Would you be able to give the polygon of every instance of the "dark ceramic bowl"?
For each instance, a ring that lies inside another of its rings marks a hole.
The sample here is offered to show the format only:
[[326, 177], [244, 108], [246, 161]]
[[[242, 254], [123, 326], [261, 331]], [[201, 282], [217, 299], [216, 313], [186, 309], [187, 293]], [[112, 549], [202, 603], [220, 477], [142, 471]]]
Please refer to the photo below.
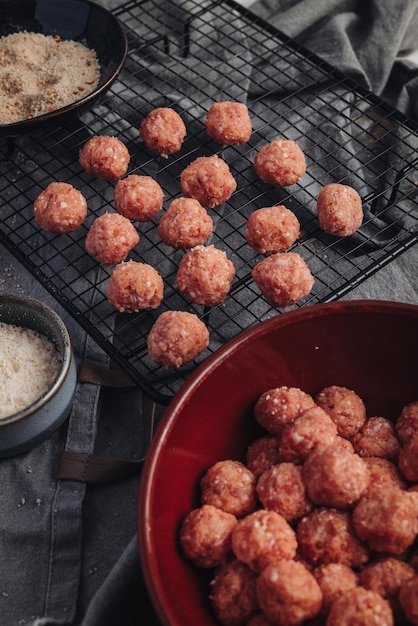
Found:
[[47, 35], [59, 35], [63, 38], [78, 41], [96, 51], [100, 65], [101, 75], [99, 83], [95, 90], [88, 95], [74, 103], [51, 112], [31, 119], [9, 124], [0, 125], [0, 135], [12, 136], [28, 132], [45, 125], [59, 124], [69, 117], [78, 115], [93, 105], [109, 88], [118, 76], [125, 62], [128, 47], [126, 34], [118, 19], [103, 7], [88, 0], [0, 0], [0, 37], [20, 31], [37, 32]]
[[307, 307], [277, 316], [245, 331], [216, 352], [199, 367], [167, 408], [157, 431], [143, 470], [138, 509], [138, 532], [141, 562], [148, 591], [159, 618], [164, 626], [183, 626], [187, 624], [213, 626], [217, 624], [208, 602], [208, 575], [184, 559], [179, 549], [178, 534], [181, 521], [190, 510], [199, 505], [199, 480], [208, 467], [216, 461], [230, 458], [244, 461], [247, 448], [257, 432], [252, 414], [255, 401], [263, 391], [280, 385], [297, 386], [312, 394], [331, 384], [341, 385], [353, 389], [364, 399], [369, 415], [383, 415], [395, 420], [404, 405], [418, 399], [418, 306], [378, 301], [349, 301]]
[[61, 361], [61, 368], [55, 380], [49, 389], [36, 401], [24, 409], [12, 415], [0, 419], [0, 457], [12, 456], [28, 450], [47, 438], [63, 423], [70, 413], [76, 386], [77, 375], [68, 332], [62, 320], [54, 310], [44, 303], [28, 296], [4, 292], [0, 291], [0, 322], [35, 330], [53, 343], [58, 351]]

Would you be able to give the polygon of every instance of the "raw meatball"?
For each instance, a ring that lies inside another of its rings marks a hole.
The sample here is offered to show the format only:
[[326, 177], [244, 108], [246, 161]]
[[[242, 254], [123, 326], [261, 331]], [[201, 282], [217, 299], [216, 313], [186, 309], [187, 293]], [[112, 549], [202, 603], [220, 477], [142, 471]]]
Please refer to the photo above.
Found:
[[337, 426], [338, 434], [343, 437], [349, 439], [355, 435], [366, 422], [366, 409], [363, 401], [354, 391], [341, 386], [331, 385], [318, 393], [315, 399], [317, 404], [324, 409]]
[[322, 598], [321, 615], [326, 615], [333, 602], [345, 592], [354, 588], [358, 585], [358, 581], [356, 573], [349, 567], [341, 563], [328, 563], [320, 565], [316, 568], [312, 572], [322, 592]]
[[282, 386], [270, 389], [260, 395], [254, 407], [254, 415], [258, 423], [270, 433], [275, 435], [280, 434], [286, 424], [293, 421], [302, 414], [306, 410], [315, 406], [315, 402], [311, 396], [302, 390], [296, 387]]
[[418, 482], [418, 431], [412, 437], [401, 449], [399, 453], [398, 466], [403, 476], [408, 480], [412, 482]]
[[160, 315], [150, 330], [147, 341], [147, 345], [150, 357], [157, 363], [167, 368], [177, 368], [192, 361], [207, 348], [209, 341], [209, 332], [206, 326], [195, 314], [182, 311], [166, 311]]
[[126, 173], [130, 160], [130, 155], [128, 149], [122, 141], [113, 136], [93, 136], [84, 144], [79, 153], [79, 162], [86, 172], [103, 180], [112, 181], [118, 179]]
[[318, 445], [307, 458], [303, 466], [303, 478], [308, 496], [316, 505], [320, 505], [344, 509], [348, 509], [357, 503], [368, 487], [370, 476], [367, 466], [360, 456], [340, 446]]
[[227, 163], [216, 155], [207, 157], [203, 156], [196, 159], [183, 170], [180, 177], [180, 185], [184, 195], [196, 199], [203, 205], [209, 208], [213, 208], [227, 201], [235, 190], [237, 186], [236, 181], [232, 175]]
[[363, 565], [369, 561], [369, 550], [366, 544], [361, 541], [356, 534], [349, 512], [330, 508], [317, 508], [298, 522], [296, 533], [299, 555], [309, 563], [315, 565], [330, 563], [341, 563], [349, 567], [355, 568]]
[[246, 458], [246, 464], [249, 470], [258, 478], [266, 471], [275, 465], [279, 462], [278, 442], [275, 436], [266, 435], [258, 438], [248, 447]]
[[244, 103], [227, 101], [217, 102], [212, 104], [208, 112], [205, 122], [206, 131], [210, 137], [220, 144], [230, 145], [243, 144], [247, 142], [250, 138], [252, 130], [252, 124], [247, 107]]
[[299, 181], [306, 172], [306, 162], [304, 154], [301, 148], [293, 140], [285, 139], [277, 139], [263, 146], [256, 155], [254, 161], [254, 167], [258, 176], [263, 182], [280, 187], [291, 185]]
[[356, 453], [363, 457], [369, 456], [385, 458], [392, 460], [398, 457], [400, 446], [396, 435], [394, 423], [383, 417], [376, 416], [368, 419], [357, 433], [353, 436], [352, 441]]
[[193, 248], [184, 255], [179, 264], [176, 277], [176, 281], [179, 291], [191, 301], [195, 303], [210, 306], [216, 305], [222, 302], [230, 290], [235, 273], [234, 265], [228, 258], [225, 252], [212, 245], [208, 246], [199, 245]]
[[175, 249], [188, 249], [205, 243], [213, 231], [213, 221], [204, 207], [196, 200], [192, 198], [176, 198], [170, 204], [167, 210], [162, 216], [158, 225], [158, 232], [163, 242], [167, 245]]
[[270, 562], [284, 559], [293, 559], [296, 554], [297, 543], [295, 533], [284, 517], [274, 511], [268, 511], [264, 509], [260, 509], [239, 520], [232, 533], [232, 550], [237, 558], [248, 565], [254, 571], [260, 573]]
[[231, 460], [224, 460], [216, 463], [209, 468], [201, 479], [201, 501], [205, 504], [210, 504], [239, 517], [246, 515], [254, 510], [257, 504], [256, 487], [256, 480], [254, 474], [239, 461]]
[[345, 592], [331, 606], [325, 626], [352, 626], [356, 624], [363, 626], [393, 626], [394, 623], [392, 611], [389, 603], [378, 594], [370, 590], [367, 590], [360, 586]]
[[34, 217], [40, 227], [49, 232], [60, 234], [71, 232], [77, 229], [82, 223], [87, 215], [87, 201], [81, 192], [68, 183], [60, 182], [52, 182], [41, 192], [34, 202]]
[[284, 206], [280, 205], [278, 206], [266, 207], [258, 209], [251, 214], [247, 221], [245, 233], [246, 239], [249, 245], [259, 253], [264, 254], [270, 254], [284, 251], [290, 248], [295, 242], [300, 234], [300, 224], [295, 214]]
[[361, 225], [363, 218], [363, 213], [361, 197], [356, 190], [349, 186], [335, 183], [332, 183], [322, 188], [317, 199], [317, 214], [320, 227], [324, 232], [341, 237], [345, 237], [353, 234]]
[[242, 626], [259, 608], [256, 585], [256, 574], [243, 563], [235, 559], [230, 559], [216, 569], [214, 576], [210, 584], [210, 600], [214, 611], [220, 623], [224, 626]]
[[256, 265], [252, 271], [252, 277], [264, 297], [272, 307], [287, 307], [298, 302], [304, 297], [310, 293], [314, 283], [314, 279], [309, 268], [304, 260], [298, 253], [290, 252], [280, 252], [271, 255]]
[[352, 512], [352, 519], [356, 532], [360, 539], [367, 542], [370, 548], [378, 552], [387, 552], [393, 555], [400, 555], [414, 543], [418, 529], [418, 520], [417, 516], [418, 504], [418, 493], [403, 491], [397, 488], [373, 491], [372, 495], [363, 497]]
[[401, 413], [396, 422], [396, 432], [402, 444], [407, 443], [418, 430], [418, 401], [414, 401], [405, 406], [402, 410]]
[[163, 201], [163, 190], [156, 180], [149, 176], [144, 176], [132, 174], [118, 181], [115, 186], [114, 193], [114, 202], [117, 212], [131, 220], [145, 222], [150, 220], [162, 209]]
[[109, 280], [107, 292], [107, 296], [110, 303], [120, 312], [125, 312], [129, 313], [144, 310], [149, 310], [157, 308], [160, 304], [163, 298], [164, 286], [162, 278], [155, 268], [149, 265], [131, 260], [131, 261], [119, 263], [114, 269]]
[[106, 213], [95, 219], [87, 234], [85, 241], [85, 247], [87, 252], [99, 262], [106, 266], [116, 264], [124, 260], [129, 252], [137, 245], [140, 239], [139, 235], [132, 223], [127, 218], [117, 213]]
[[182, 119], [178, 113], [170, 108], [160, 107], [151, 111], [142, 122], [139, 129], [139, 135], [144, 142], [148, 149], [164, 157], [166, 157], [179, 151], [181, 148], [186, 135], [186, 127]]
[[370, 482], [365, 494], [369, 496], [382, 489], [385, 490], [395, 487], [402, 489], [406, 488], [405, 482], [404, 482], [397, 466], [387, 459], [379, 457], [364, 457], [363, 459], [369, 471], [370, 477]]
[[387, 557], [369, 564], [359, 573], [359, 583], [366, 588], [374, 591], [385, 598], [393, 598], [397, 595], [402, 584], [411, 578], [415, 575], [415, 570], [409, 564], [394, 557]]
[[298, 463], [303, 463], [306, 458], [314, 449], [317, 445], [322, 444], [330, 445], [334, 443], [337, 435], [337, 429], [335, 425], [326, 413], [319, 407], [314, 407], [307, 410], [299, 417], [285, 426], [281, 434], [279, 444], [279, 454], [282, 461]]
[[307, 496], [304, 482], [302, 476], [302, 468], [292, 463], [279, 463], [262, 474], [258, 481], [256, 490], [260, 501], [265, 509], [269, 510], [273, 510], [282, 515], [288, 522], [292, 522], [300, 518], [312, 509], [312, 504]]
[[399, 600], [403, 610], [407, 618], [411, 624], [418, 625], [418, 576], [414, 576], [402, 584], [399, 593]]
[[237, 522], [235, 516], [210, 505], [204, 505], [199, 508], [192, 510], [184, 519], [181, 525], [179, 539], [182, 550], [186, 557], [194, 562], [198, 567], [207, 568], [215, 567], [221, 564], [231, 552], [231, 539], [232, 531]]
[[289, 560], [282, 560], [269, 564], [261, 573], [258, 579], [257, 588], [259, 603], [267, 618], [274, 624], [282, 626], [299, 626], [307, 620], [317, 616], [320, 610], [322, 601], [322, 593], [319, 586], [311, 572], [300, 562]]

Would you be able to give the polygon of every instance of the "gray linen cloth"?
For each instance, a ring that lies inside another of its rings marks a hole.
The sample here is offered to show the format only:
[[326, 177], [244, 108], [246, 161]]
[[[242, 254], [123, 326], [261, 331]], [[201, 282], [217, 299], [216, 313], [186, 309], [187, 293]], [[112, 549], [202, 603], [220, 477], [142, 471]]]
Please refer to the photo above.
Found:
[[[143, 438], [140, 427], [141, 393], [137, 390], [122, 391], [103, 389], [89, 383], [78, 384], [77, 394], [69, 421], [47, 441], [21, 456], [0, 461], [1, 499], [0, 532], [0, 626], [32, 625], [116, 626], [159, 624], [150, 606], [141, 575], [136, 537], [136, 512], [139, 475], [134, 476], [114, 484], [95, 486], [55, 479], [59, 455], [63, 448], [129, 458], [138, 455]], [[418, 121], [418, 67], [401, 58], [415, 45], [414, 36], [418, 23], [417, 1], [369, 0], [259, 0], [250, 7], [253, 11], [305, 45], [366, 87], [372, 89]], [[418, 250], [415, 246], [348, 294], [347, 298], [376, 298], [418, 303]], [[108, 358], [80, 328], [27, 273], [2, 245], [0, 251], [0, 288], [31, 294], [52, 304], [61, 314], [68, 325], [77, 362], [87, 357], [108, 365]], [[197, 6], [191, 2], [176, 0], [184, 15]], [[261, 103], [263, 85], [247, 84], [247, 89], [256, 91]], [[120, 3], [110, 0], [102, 3], [112, 8]], [[266, 72], [279, 71], [266, 62]]]

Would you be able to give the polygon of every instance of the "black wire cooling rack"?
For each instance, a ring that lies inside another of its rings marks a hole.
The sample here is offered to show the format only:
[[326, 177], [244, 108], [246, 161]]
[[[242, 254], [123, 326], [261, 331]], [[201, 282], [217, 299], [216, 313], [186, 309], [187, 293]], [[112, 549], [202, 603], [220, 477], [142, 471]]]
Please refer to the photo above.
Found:
[[[247, 245], [244, 234], [246, 220], [253, 209], [282, 203], [295, 212], [303, 230], [293, 249], [303, 255], [316, 280], [311, 294], [292, 308], [338, 299], [416, 242], [418, 235], [417, 192], [417, 125], [231, 0], [172, 2], [147, 1], [126, 3], [114, 11], [126, 29], [130, 48], [124, 69], [104, 99], [81, 117], [55, 130], [39, 130], [28, 136], [0, 140], [1, 241], [137, 384], [158, 403], [166, 405], [198, 363], [239, 332], [261, 320], [283, 312], [269, 307], [251, 279], [251, 270], [261, 258]], [[165, 279], [165, 298], [157, 311], [120, 315], [107, 302], [106, 291], [111, 268], [102, 267], [85, 253], [84, 237], [95, 216], [113, 209], [113, 184], [91, 178], [78, 165], [78, 151], [91, 134], [113, 134], [126, 143], [132, 156], [129, 172], [154, 176], [164, 189], [166, 207], [173, 198], [180, 195], [179, 178], [182, 169], [199, 155], [218, 154], [228, 162], [237, 182], [237, 189], [228, 203], [210, 211], [216, 226], [210, 242], [225, 251], [236, 267], [236, 277], [229, 295], [221, 305], [208, 309], [191, 304], [176, 290], [176, 270], [183, 252], [173, 251], [161, 242], [156, 229], [158, 219], [137, 226], [141, 239], [130, 258], [153, 264]], [[195, 311], [210, 328], [210, 347], [192, 364], [173, 371], [158, 367], [148, 356], [146, 345], [147, 334], [159, 313], [171, 309]], [[46, 185], [55, 180], [69, 182], [81, 190], [89, 204], [88, 220], [73, 234], [54, 236], [39, 229], [33, 218], [33, 201]], [[320, 231], [315, 214], [316, 198], [320, 188], [331, 181], [353, 185], [363, 198], [365, 219], [358, 233], [340, 240]], [[296, 140], [305, 152], [309, 168], [299, 183], [286, 189], [273, 188], [257, 180], [252, 163], [258, 147], [279, 136]], [[182, 150], [166, 160], [147, 151], [139, 138], [138, 127], [145, 115], [156, 106], [171, 106], [181, 114], [189, 131]], [[248, 144], [236, 147], [217, 146], [206, 134], [203, 120], [212, 101], [235, 100], [247, 102], [253, 121], [253, 134]]]

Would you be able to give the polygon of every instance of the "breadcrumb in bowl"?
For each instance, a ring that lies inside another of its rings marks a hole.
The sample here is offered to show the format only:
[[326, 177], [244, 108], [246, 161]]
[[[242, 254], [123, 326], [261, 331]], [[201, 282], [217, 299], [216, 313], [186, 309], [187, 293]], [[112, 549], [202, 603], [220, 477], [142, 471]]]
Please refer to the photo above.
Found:
[[[332, 384], [355, 390], [365, 403], [368, 416], [383, 416], [395, 422], [405, 405], [417, 401], [416, 373], [418, 366], [418, 306], [394, 302], [372, 301], [341, 301], [305, 307], [276, 316], [243, 332], [206, 359], [193, 373], [165, 411], [144, 466], [138, 504], [138, 527], [139, 550], [145, 581], [160, 622], [165, 626], [183, 626], [190, 623], [206, 626], [220, 626], [208, 595], [216, 596], [216, 606], [223, 606], [226, 577], [214, 587], [210, 587], [211, 573], [198, 568], [184, 557], [179, 542], [179, 529], [182, 521], [191, 510], [199, 506], [200, 496], [199, 481], [206, 471], [217, 462], [229, 459], [244, 462], [248, 448], [260, 434], [260, 426], [253, 417], [254, 404], [264, 391], [284, 386], [300, 388], [313, 397]], [[353, 547], [348, 562], [362, 563], [366, 553]], [[304, 616], [317, 611], [316, 591]], [[251, 592], [248, 588], [238, 604], [247, 600], [252, 614], [255, 606], [250, 601]], [[302, 580], [309, 580], [312, 590], [317, 588], [303, 570]], [[342, 522], [351, 513], [347, 510], [342, 516]], [[360, 517], [372, 519], [360, 510]], [[295, 606], [287, 603], [289, 612]], [[319, 624], [326, 623], [319, 617]]]
[[60, 125], [72, 117], [78, 116], [96, 103], [106, 92], [117, 78], [125, 62], [127, 51], [127, 39], [126, 34], [119, 20], [103, 7], [88, 0], [5, 0], [0, 3], [0, 38], [23, 31], [54, 37], [60, 40], [76, 42], [95, 52], [99, 67], [100, 76], [94, 89], [90, 92], [79, 90], [77, 100], [57, 108], [51, 100], [50, 110], [39, 115], [18, 121], [0, 124], [0, 136], [12, 136], [30, 132], [45, 125]]

